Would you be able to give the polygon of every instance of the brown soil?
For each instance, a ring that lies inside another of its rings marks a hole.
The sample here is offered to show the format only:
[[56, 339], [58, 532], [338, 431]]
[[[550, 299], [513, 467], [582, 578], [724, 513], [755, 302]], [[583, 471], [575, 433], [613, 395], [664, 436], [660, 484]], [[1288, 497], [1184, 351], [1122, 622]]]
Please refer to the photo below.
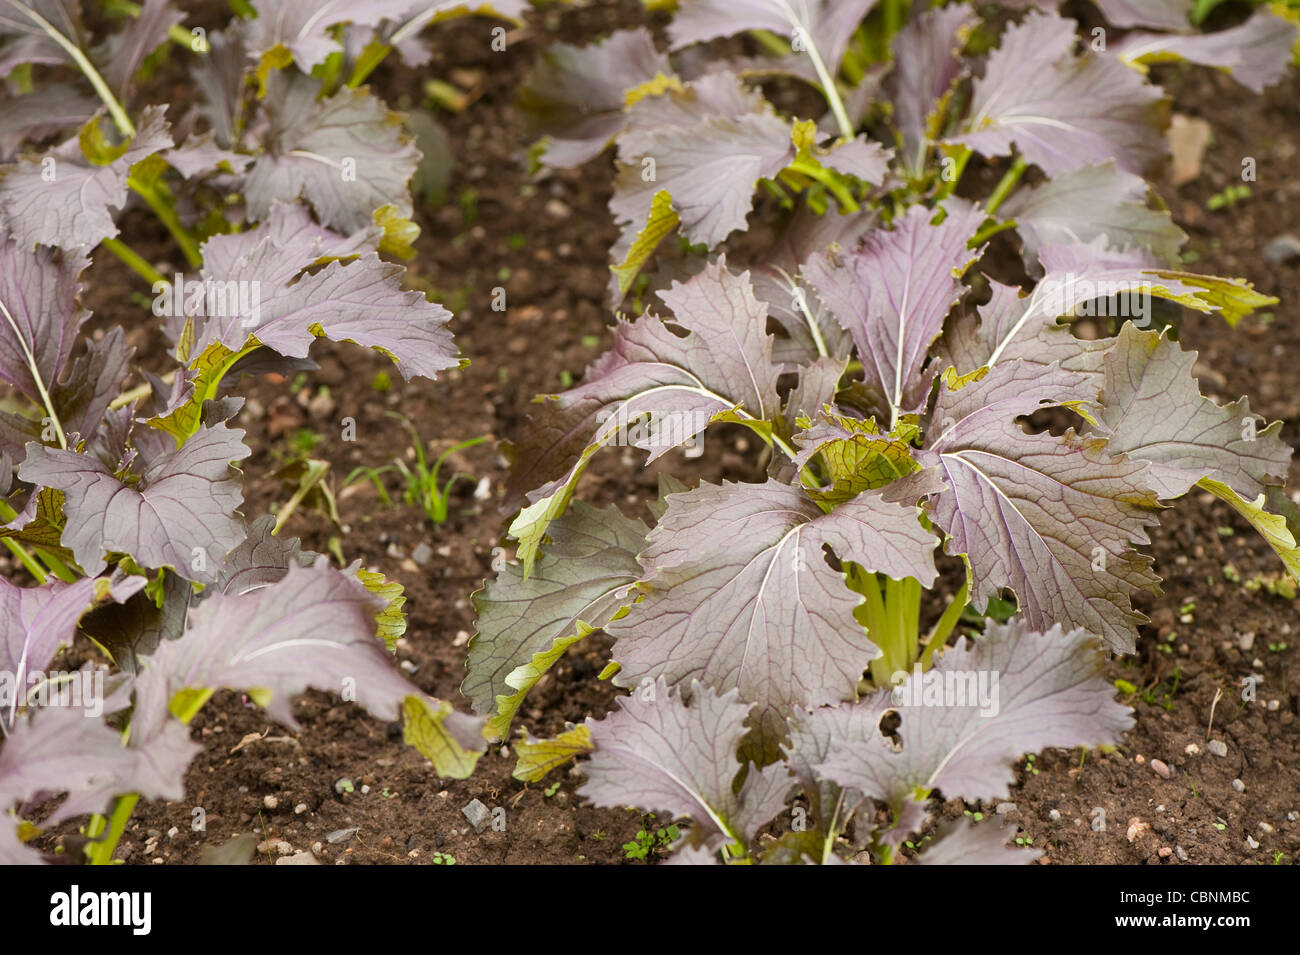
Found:
[[[615, 236], [606, 207], [610, 179], [607, 157], [581, 169], [530, 180], [521, 161], [526, 138], [514, 93], [538, 49], [550, 41], [579, 42], [645, 17], [631, 1], [533, 18], [527, 35], [503, 53], [489, 52], [491, 20], [457, 21], [436, 28], [436, 59], [422, 72], [386, 63], [372, 79], [378, 93], [399, 109], [418, 105], [424, 79], [454, 75], [475, 86], [477, 97], [465, 112], [441, 115], [456, 152], [446, 205], [418, 208], [421, 236], [410, 279], [456, 311], [454, 331], [469, 368], [381, 393], [370, 385], [388, 363], [351, 346], [318, 348], [319, 369], [297, 382], [245, 379], [236, 390], [250, 399], [240, 420], [256, 453], [245, 465], [247, 515], [274, 510], [289, 494], [270, 474], [300, 428], [322, 437], [312, 456], [331, 461], [343, 526], [341, 550], [405, 584], [410, 626], [397, 655], [420, 688], [459, 705], [465, 641], [475, 628], [468, 596], [480, 586], [505, 529], [496, 501], [506, 473], [494, 442], [520, 433], [533, 395], [559, 390], [608, 344], [607, 251]], [[1056, 751], [1020, 763], [1006, 818], [1053, 863], [1211, 863], [1294, 861], [1300, 847], [1300, 745], [1295, 603], [1224, 578], [1229, 563], [1243, 580], [1280, 570], [1270, 550], [1228, 507], [1194, 495], [1169, 511], [1151, 546], [1167, 593], [1142, 607], [1152, 618], [1134, 657], [1114, 659], [1108, 674], [1137, 686], [1137, 726], [1121, 750], [1108, 754]], [[193, 721], [204, 750], [188, 772], [186, 801], [137, 809], [117, 854], [129, 863], [195, 863], [201, 850], [246, 831], [305, 850], [334, 830], [357, 828], [351, 840], [323, 847], [326, 862], [429, 863], [441, 852], [461, 863], [624, 862], [622, 847], [642, 824], [636, 812], [593, 809], [577, 800], [574, 774], [557, 774], [558, 789], [515, 782], [507, 748], [487, 753], [469, 781], [440, 780], [399, 731], [323, 694], [308, 694], [295, 705], [302, 733], [290, 734], [237, 694], [221, 693]], [[1181, 338], [1201, 352], [1203, 388], [1222, 402], [1248, 393], [1259, 413], [1286, 421], [1285, 437], [1295, 443], [1300, 407], [1292, 362], [1300, 352], [1300, 265], [1270, 266], [1260, 252], [1269, 239], [1300, 223], [1300, 181], [1294, 174], [1300, 86], [1295, 80], [1261, 98], [1207, 72], [1169, 69], [1162, 76], [1176, 91], [1176, 109], [1209, 119], [1216, 133], [1200, 179], [1178, 191], [1162, 190], [1199, 256], [1195, 269], [1245, 277], [1282, 299], [1268, 322], [1253, 316], [1231, 332], [1215, 317], [1188, 316]], [[368, 482], [342, 489], [342, 480], [356, 465], [382, 466], [411, 444], [388, 409], [410, 416], [435, 453], [469, 437], [492, 437], [451, 460], [474, 479], [458, 483], [450, 519], [438, 527], [408, 506], [385, 508]], [[560, 662], [529, 697], [521, 723], [537, 736], [610, 708], [613, 690], [594, 678], [608, 658], [607, 643], [593, 638]], [[88, 301], [100, 326], [125, 325], [144, 352], [157, 354], [152, 320], [129, 296], [148, 290], [112, 258], [100, 256], [90, 276]], [[758, 479], [757, 449], [740, 434], [710, 435], [704, 459], [667, 455], [663, 463], [685, 480]], [[583, 496], [642, 513], [656, 479], [630, 456], [605, 452], [584, 482]], [[1225, 211], [1208, 212], [1206, 199], [1238, 179], [1244, 155], [1259, 162], [1253, 197]], [[126, 216], [125, 237], [144, 253], [164, 260], [171, 252], [145, 214]], [[473, 799], [506, 808], [507, 830], [474, 833], [460, 809]], [[287, 529], [322, 551], [334, 532], [322, 516], [300, 511]], [[1241, 677], [1260, 675], [1257, 702], [1241, 703]], [[358, 421], [356, 443], [340, 441], [340, 418]], [[409, 556], [422, 541], [434, 547], [433, 558], [420, 567]], [[505, 313], [491, 310], [492, 289], [500, 285], [509, 295]], [[479, 501], [471, 493], [478, 478], [489, 479], [493, 500]], [[190, 830], [195, 808], [206, 812], [206, 833]], [[1228, 746], [1225, 758], [1207, 753], [1207, 736]], [[944, 813], [995, 810], [953, 801]], [[1094, 806], [1105, 810], [1106, 831], [1092, 831]], [[1127, 833], [1134, 818], [1150, 826], [1130, 841]], [[1167, 780], [1151, 769], [1156, 758], [1173, 770]], [[335, 782], [352, 779], [355, 791], [339, 795]]]

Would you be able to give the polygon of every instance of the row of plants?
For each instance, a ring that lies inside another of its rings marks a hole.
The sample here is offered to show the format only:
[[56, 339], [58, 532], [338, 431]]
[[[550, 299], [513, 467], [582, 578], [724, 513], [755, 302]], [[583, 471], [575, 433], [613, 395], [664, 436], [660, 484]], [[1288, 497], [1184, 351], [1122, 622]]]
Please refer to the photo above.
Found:
[[[1243, 399], [1223, 406], [1203, 396], [1176, 331], [1180, 308], [1218, 313], [1229, 326], [1273, 300], [1242, 281], [1181, 269], [1182, 234], [1155, 190], [1167, 149], [1168, 98], [1149, 76], [1149, 64], [1178, 59], [1221, 69], [1255, 91], [1282, 80], [1298, 51], [1295, 7], [1261, 7], [1214, 33], [1193, 29], [1217, 4], [1097, 2], [1106, 25], [1086, 29], [1046, 4], [679, 0], [663, 51], [647, 29], [620, 30], [589, 46], [556, 45], [543, 53], [522, 95], [539, 134], [534, 161], [567, 168], [615, 149], [610, 212], [622, 233], [611, 254], [612, 345], [571, 390], [538, 398], [541, 406], [511, 451], [517, 559], [475, 596], [479, 617], [463, 689], [495, 738], [506, 739], [525, 695], [570, 647], [600, 629], [614, 639], [605, 678], [630, 691], [613, 712], [546, 739], [518, 739], [516, 778], [531, 781], [578, 757], [587, 800], [690, 820], [671, 862], [835, 862], [865, 849], [874, 862], [898, 861], [927, 833], [922, 863], [1033, 861], [994, 824], [933, 827], [936, 794], [973, 801], [1007, 799], [1021, 753], [1118, 744], [1133, 718], [1100, 674], [1109, 652], [1132, 653], [1143, 622], [1132, 598], [1160, 590], [1145, 544], [1165, 505], [1198, 487], [1231, 505], [1264, 536], [1292, 576], [1300, 577], [1297, 511], [1283, 491], [1293, 449]], [[577, 499], [581, 475], [609, 445], [634, 446], [664, 464], [653, 525]], [[761, 441], [753, 466], [766, 480], [687, 487], [672, 477], [672, 451], [717, 426], [749, 428]], [[818, 108], [790, 114], [768, 97], [792, 103], [791, 81], [819, 93]], [[965, 568], [949, 590], [940, 586], [936, 547]]]
[[[422, 28], [475, 3], [238, 1], [228, 30], [190, 30], [167, 0], [112, 1], [88, 16], [69, 0], [0, 0], [0, 232], [0, 372], [14, 393], [0, 411], [3, 542], [34, 585], [4, 580], [0, 862], [40, 862], [30, 843], [42, 830], [85, 815], [85, 861], [108, 863], [139, 799], [179, 799], [195, 744], [186, 725], [220, 687], [235, 688], [293, 727], [292, 697], [309, 687], [337, 693], [404, 729], [442, 777], [467, 777], [491, 740], [508, 740], [524, 696], [569, 648], [601, 629], [615, 641], [605, 678], [629, 690], [615, 711], [549, 738], [512, 740], [526, 782], [580, 757], [588, 800], [686, 819], [674, 862], [835, 862], [860, 847], [889, 863], [931, 822], [934, 793], [975, 800], [1005, 795], [1021, 752], [1118, 743], [1133, 718], [1099, 674], [1107, 651], [1131, 652], [1142, 620], [1131, 599], [1160, 587], [1142, 547], [1164, 504], [1199, 486], [1237, 508], [1300, 579], [1296, 513], [1283, 492], [1291, 450], [1242, 400], [1223, 407], [1202, 396], [1173, 323], [1179, 307], [1220, 313], [1229, 325], [1274, 300], [1241, 281], [1179, 269], [1183, 239], [1150, 183], [1163, 157], [1167, 100], [1145, 71], [1173, 57], [1220, 68], [1257, 90], [1285, 76], [1296, 44], [1295, 8], [1276, 3], [1214, 33], [1195, 30], [1218, 3], [1096, 4], [1112, 28], [1089, 33], [1045, 4], [912, 4], [888, 0], [679, 0], [662, 51], [645, 29], [544, 51], [522, 98], [542, 133], [534, 161], [570, 167], [615, 149], [610, 299], [619, 316], [610, 349], [569, 392], [547, 397], [515, 446], [509, 503], [516, 556], [478, 594], [464, 690], [474, 715], [424, 694], [394, 667], [390, 650], [405, 628], [401, 583], [302, 549], [275, 517], [243, 518], [240, 377], [306, 369], [313, 340], [347, 341], [389, 356], [404, 377], [429, 379], [463, 362], [447, 329], [450, 313], [401, 281], [416, 233], [411, 185], [421, 154], [395, 115], [363, 85], [387, 57], [427, 64]], [[759, 436], [761, 482], [686, 485], [663, 476], [653, 524], [576, 498], [582, 473], [603, 446], [630, 443], [655, 461], [709, 428], [740, 426]], [[149, 286], [175, 368], [124, 390], [135, 361], [122, 329], [86, 336], [82, 276], [94, 256], [115, 256]], [[92, 675], [48, 672], [78, 633], [112, 664], [99, 714], [34, 703], [44, 693]], [[1031, 861], [995, 827], [962, 825], [942, 832], [919, 862]], [[137, 199], [171, 239], [189, 274], [162, 275], [118, 233], [122, 208]], [[144, 95], [154, 69], [183, 55], [199, 96], [181, 113]], [[962, 561], [965, 581], [943, 590], [935, 548]], [[1005, 232], [1021, 240], [1022, 263], [986, 251]], [[996, 695], [951, 706], [944, 687], [983, 687]], [[821, 95], [809, 115], [779, 111], [768, 94], [789, 101]], [[1071, 319], [1101, 315], [1104, 337], [1078, 337]], [[498, 1], [481, 12], [517, 19], [526, 4]], [[991, 191], [975, 185], [975, 168], [1002, 172]]]
[[[13, 390], [0, 415], [2, 542], [36, 585], [0, 579], [3, 747], [0, 751], [0, 862], [33, 863], [42, 857], [27, 844], [44, 829], [89, 814], [77, 844], [90, 864], [108, 863], [139, 799], [181, 799], [186, 768], [200, 749], [186, 726], [219, 688], [238, 688], [280, 722], [295, 727], [291, 699], [310, 687], [336, 693], [385, 720], [404, 720], [406, 738], [446, 776], [465, 776], [485, 744], [480, 721], [422, 692], [396, 667], [390, 650], [405, 630], [403, 586], [354, 562], [342, 567], [279, 534], [283, 518], [241, 516], [245, 432], [231, 424], [245, 402], [232, 391], [244, 375], [314, 368], [307, 351], [317, 337], [350, 342], [387, 355], [404, 377], [430, 379], [462, 362], [447, 326], [451, 313], [402, 284], [416, 234], [410, 183], [422, 156], [396, 115], [363, 84], [393, 49], [410, 64], [428, 61], [421, 30], [433, 21], [478, 10], [461, 2], [322, 4], [279, 0], [232, 4], [236, 14], [227, 30], [185, 29], [180, 12], [166, 0], [82, 5], [64, 0], [5, 0], [0, 5], [3, 151], [0, 184], [0, 374]], [[164, 375], [138, 368], [122, 327], [95, 338], [84, 333], [83, 272], [99, 256], [116, 256], [152, 289], [152, 316], [142, 310], [141, 325], [164, 335], [175, 367]], [[140, 200], [173, 242], [187, 272], [163, 276], [119, 235], [118, 219], [129, 200]], [[199, 95], [185, 111], [149, 99], [147, 78], [179, 56]], [[80, 632], [111, 665], [111, 673], [49, 671], [58, 654]], [[50, 693], [77, 694], [85, 686], [85, 706], [35, 706]], [[498, 1], [488, 13], [518, 15], [524, 4]], [[123, 388], [134, 371], [146, 384]]]

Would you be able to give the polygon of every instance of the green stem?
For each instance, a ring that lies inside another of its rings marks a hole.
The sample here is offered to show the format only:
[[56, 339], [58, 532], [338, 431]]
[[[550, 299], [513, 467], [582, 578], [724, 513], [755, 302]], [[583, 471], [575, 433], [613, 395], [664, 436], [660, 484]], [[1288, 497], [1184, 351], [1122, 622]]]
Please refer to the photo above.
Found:
[[152, 285], [161, 282], [170, 284], [168, 280], [145, 259], [123, 242], [115, 238], [107, 238], [101, 241], [101, 246], [111, 252], [126, 265]]
[[102, 77], [79, 47], [63, 34], [39, 13], [17, 0], [8, 0], [8, 4], [24, 14], [65, 51], [90, 82], [96, 93], [105, 105], [116, 127], [123, 136], [130, 137], [135, 136], [135, 128], [124, 110]]
[[5, 547], [17, 558], [33, 577], [39, 585], [43, 586], [48, 579], [45, 569], [40, 566], [19, 542], [9, 537], [2, 538]]
[[973, 152], [970, 148], [962, 146], [956, 156], [955, 172], [952, 178], [944, 181], [935, 195], [936, 202], [940, 202], [953, 194], [963, 175]]
[[128, 184], [133, 191], [143, 198], [175, 238], [190, 267], [197, 269], [202, 265], [202, 258], [196, 241], [180, 221], [172, 205], [152, 184], [143, 182], [132, 176], [128, 176]]
[[987, 215], [992, 216], [1014, 189], [1023, 175], [1028, 165], [1027, 161], [1023, 155], [1017, 157], [1013, 164], [1008, 168], [990, 196], [985, 209]]
[[[107, 865], [112, 863], [112, 856], [139, 799], [138, 793], [126, 793], [116, 799], [111, 813], [108, 819], [107, 830], [102, 837], [87, 847], [87, 854], [91, 865]], [[102, 824], [102, 817], [96, 815], [92, 820], [92, 832], [97, 820]]]
[[967, 580], [952, 600], [936, 624], [929, 637], [920, 658], [923, 668], [928, 669], [937, 649], [945, 645], [948, 638], [955, 628], [968, 602], [969, 583]]
[[346, 84], [349, 89], [355, 89], [360, 86], [387, 56], [393, 47], [374, 39], [363, 51], [359, 57]]
[[968, 248], [974, 249], [994, 235], [1013, 228], [1017, 225], [1016, 219], [1008, 219], [1000, 222], [994, 220], [979, 230], [968, 243]]
[[67, 444], [63, 426], [45, 384], [39, 368], [32, 353], [15, 320], [4, 302], [0, 300], [0, 310], [9, 324], [20, 347], [23, 352], [35, 386], [50, 422], [54, 426], [60, 447], [66, 450]]
[[767, 53], [779, 58], [790, 56], [793, 52], [788, 42], [766, 29], [752, 29], [749, 33]]
[[833, 172], [814, 160], [796, 159], [788, 168], [793, 171], [806, 176], [824, 185], [834, 196], [843, 209], [848, 212], [859, 212], [860, 206], [845, 186]]
[[81, 577], [67, 566], [58, 556], [44, 548], [38, 548], [34, 551], [57, 578], [66, 583], [76, 583]]
[[841, 135], [846, 140], [851, 140], [854, 136], [854, 130], [838, 90], [835, 80], [830, 74], [809, 34], [804, 36], [808, 55], [817, 74], [825, 98], [834, 116]]

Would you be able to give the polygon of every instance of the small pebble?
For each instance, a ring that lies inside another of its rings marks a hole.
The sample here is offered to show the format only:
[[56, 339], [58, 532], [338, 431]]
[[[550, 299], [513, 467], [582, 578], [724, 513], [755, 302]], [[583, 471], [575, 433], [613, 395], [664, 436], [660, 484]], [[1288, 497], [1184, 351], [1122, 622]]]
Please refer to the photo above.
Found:
[[1253, 850], [1259, 848], [1260, 843], [1251, 836], [1247, 835], [1245, 840], [1248, 847]]
[[998, 815], [1005, 815], [1017, 811], [1017, 805], [1013, 802], [1001, 802], [996, 805], [995, 812]]
[[1189, 858], [1188, 853], [1180, 846], [1175, 846], [1174, 849], [1175, 854], [1180, 861], [1186, 862]]
[[1144, 765], [1146, 762], [1145, 756], [1141, 754], [1137, 754], [1135, 757], [1135, 762], [1139, 765]]
[[1246, 789], [1245, 784], [1238, 778], [1234, 778], [1231, 783], [1231, 786], [1234, 791], [1238, 793], [1244, 793]]
[[277, 809], [278, 801], [276, 797], [272, 795], [268, 795], [264, 797], [263, 804], [266, 809], [271, 810]]
[[179, 832], [179, 828], [174, 826], [168, 830], [167, 835], [168, 840], [174, 839]]
[[1209, 741], [1206, 745], [1207, 751], [1213, 755], [1220, 757], [1226, 757], [1228, 752], [1226, 744], [1221, 740], [1216, 739]]
[[1250, 652], [1253, 648], [1256, 636], [1254, 631], [1242, 633], [1237, 635], [1237, 646], [1244, 652]]
[[1193, 756], [1199, 755], [1201, 751], [1199, 746], [1195, 743], [1190, 743], [1184, 749], [1185, 754]]
[[1270, 699], [1267, 703], [1266, 707], [1269, 712], [1277, 712], [1280, 708], [1280, 701], [1276, 699]]
[[1292, 811], [1287, 813], [1287, 820], [1291, 822], [1295, 822], [1300, 820], [1300, 814], [1294, 811]]
[[298, 803], [294, 808], [294, 813], [300, 815], [305, 813], [308, 811], [308, 807], [306, 803]]
[[1268, 261], [1274, 264], [1282, 264], [1300, 259], [1300, 238], [1288, 233], [1277, 236], [1268, 242], [1263, 249], [1263, 254]]
[[1056, 809], [1052, 809], [1049, 813], [1049, 819], [1054, 822], [1059, 821], [1062, 817], [1060, 811]]
[[1258, 828], [1263, 832], [1269, 834], [1274, 833], [1275, 829], [1269, 823], [1261, 821], [1258, 825]]
[[1159, 759], [1153, 759], [1151, 763], [1152, 769], [1160, 776], [1165, 779], [1170, 779], [1173, 774], [1169, 766]]
[[1173, 850], [1165, 845], [1159, 848], [1157, 853], [1160, 858], [1168, 858], [1173, 854]]
[[332, 831], [326, 835], [326, 841], [333, 845], [347, 843], [359, 831], [357, 827]]
[[434, 553], [433, 548], [426, 542], [421, 541], [411, 552], [411, 558], [418, 566], [425, 566], [432, 560]]

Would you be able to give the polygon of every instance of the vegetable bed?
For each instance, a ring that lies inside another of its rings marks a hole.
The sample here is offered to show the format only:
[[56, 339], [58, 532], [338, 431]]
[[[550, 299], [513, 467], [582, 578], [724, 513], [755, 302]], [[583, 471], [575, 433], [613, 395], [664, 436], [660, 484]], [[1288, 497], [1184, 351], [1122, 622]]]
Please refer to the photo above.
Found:
[[[531, 8], [518, 22], [474, 16], [433, 23], [387, 56], [365, 31], [408, 12], [361, 24], [347, 56], [257, 33], [224, 74], [248, 110], [226, 140], [192, 57], [224, 55], [221, 39], [194, 53], [173, 36], [134, 79], [105, 70], [140, 141], [166, 134], [148, 104], [168, 104], [165, 121], [205, 140], [118, 157], [113, 117], [27, 133], [10, 146], [0, 205], [10, 242], [5, 303], [47, 295], [85, 345], [27, 355], [4, 338], [14, 548], [3, 555], [10, 669], [107, 668], [105, 719], [7, 698], [0, 789], [13, 813], [0, 858], [179, 864], [215, 860], [388, 864], [905, 861], [1070, 864], [1292, 863], [1300, 847], [1294, 512], [1289, 478], [1300, 410], [1294, 376], [1300, 247], [1294, 8], [1208, 3], [1197, 28], [1231, 49], [1261, 44], [1248, 64], [1117, 12], [1121, 4], [1064, 3], [1062, 14], [951, 6], [909, 20], [901, 3], [877, 3], [861, 32], [810, 34], [843, 97], [823, 98], [803, 37], [757, 0], [716, 29], [703, 2], [650, 13], [634, 2]], [[132, 178], [103, 223], [59, 215], [36, 200], [43, 155]], [[233, 277], [242, 255], [262, 310], [245, 328], [194, 319], [149, 277]], [[1027, 68], [1114, 101], [1064, 104], [1055, 123], [1095, 114], [1070, 141], [1015, 123]], [[158, 525], [106, 514], [88, 474], [147, 500], [178, 440], [208, 462], [175, 467], [184, 489], [161, 495]], [[1094, 26], [1119, 51], [1130, 28], [1231, 72], [1179, 61], [1138, 68], [1095, 44]], [[926, 678], [955, 671], [1000, 688], [1002, 710], [925, 699]], [[86, 27], [99, 39], [154, 15], [158, 46], [179, 16], [149, 2], [139, 14], [89, 3]], [[84, 76], [33, 45], [32, 89], [65, 80], [96, 108]], [[1098, 315], [1079, 278], [1121, 283], [1137, 316]], [[297, 165], [304, 151], [357, 159], [355, 191]], [[183, 31], [231, 35], [229, 6], [183, 3]], [[1178, 184], [1162, 157], [1170, 136], [1193, 137], [1211, 133]], [[1019, 477], [969, 465], [977, 454], [1013, 462]], [[890, 48], [906, 50], [916, 75], [887, 74]], [[40, 752], [87, 754], [41, 776]], [[39, 575], [59, 619], [30, 610]], [[925, 117], [952, 82], [958, 90], [936, 127]], [[316, 103], [304, 64], [333, 92]], [[193, 394], [166, 377], [187, 366]], [[1172, 99], [1172, 135], [1155, 83]]]

